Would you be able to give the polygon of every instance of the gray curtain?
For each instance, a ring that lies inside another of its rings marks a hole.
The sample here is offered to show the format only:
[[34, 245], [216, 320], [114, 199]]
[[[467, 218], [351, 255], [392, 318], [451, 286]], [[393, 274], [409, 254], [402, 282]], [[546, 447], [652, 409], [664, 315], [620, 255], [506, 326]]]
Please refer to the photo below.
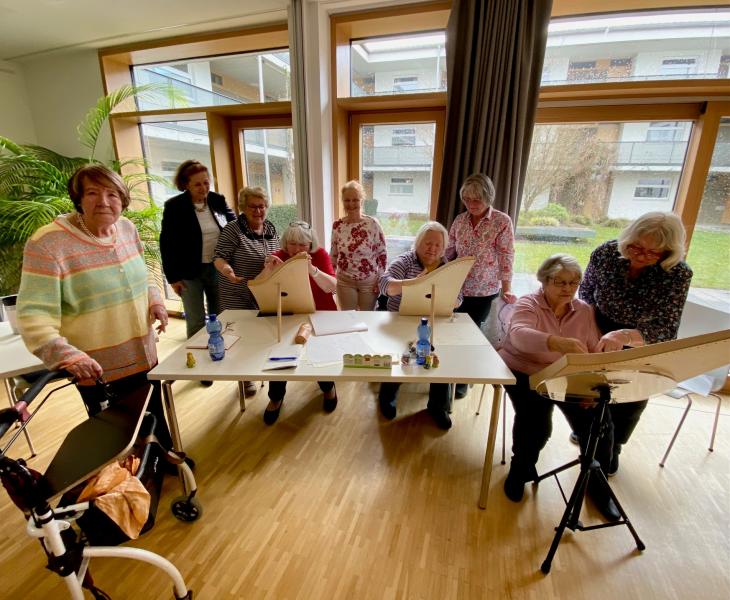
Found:
[[448, 78], [444, 163], [439, 195], [438, 220], [448, 226], [462, 209], [458, 192], [465, 177], [474, 172], [482, 172], [492, 178], [496, 189], [495, 208], [508, 214], [516, 222], [529, 153], [552, 4], [552, 0], [454, 0], [448, 24], [446, 45]]

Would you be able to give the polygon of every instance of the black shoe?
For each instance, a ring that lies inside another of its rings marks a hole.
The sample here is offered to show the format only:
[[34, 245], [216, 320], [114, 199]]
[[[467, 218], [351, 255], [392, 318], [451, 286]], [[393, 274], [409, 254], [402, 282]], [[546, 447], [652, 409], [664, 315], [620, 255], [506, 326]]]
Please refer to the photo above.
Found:
[[281, 408], [283, 404], [283, 398], [279, 403], [277, 408], [272, 410], [266, 409], [263, 416], [263, 420], [265, 424], [270, 425], [274, 424], [277, 420], [279, 416]]
[[608, 522], [614, 522], [620, 520], [621, 516], [616, 505], [606, 491], [594, 485], [589, 485], [588, 493], [596, 507]]
[[575, 432], [571, 432], [569, 436], [569, 441], [574, 444], [576, 445], [580, 445], [579, 437], [578, 436]]
[[332, 412], [336, 409], [338, 402], [338, 398], [335, 390], [335, 394], [333, 398], [329, 398], [325, 397], [323, 399], [323, 410], [328, 413]]
[[523, 499], [525, 481], [519, 473], [518, 475], [518, 470], [510, 467], [510, 470], [504, 482], [504, 486], [503, 486], [505, 495], [513, 502], [519, 502]]
[[469, 388], [468, 384], [456, 384], [455, 398], [458, 399], [463, 399], [468, 393]]
[[378, 399], [380, 411], [383, 417], [389, 420], [393, 420], [396, 416], [396, 406], [392, 403], [392, 399], [386, 398], [379, 395]]
[[612, 456], [608, 470], [607, 475], [609, 477], [613, 477], [617, 472], [619, 468], [619, 454], [615, 452]]
[[427, 407], [428, 412], [434, 420], [436, 424], [440, 429], [444, 430], [448, 430], [452, 427], [452, 422], [450, 416], [445, 410]]
[[203, 387], [209, 387], [213, 385], [213, 381], [209, 380], [201, 380], [200, 382]]

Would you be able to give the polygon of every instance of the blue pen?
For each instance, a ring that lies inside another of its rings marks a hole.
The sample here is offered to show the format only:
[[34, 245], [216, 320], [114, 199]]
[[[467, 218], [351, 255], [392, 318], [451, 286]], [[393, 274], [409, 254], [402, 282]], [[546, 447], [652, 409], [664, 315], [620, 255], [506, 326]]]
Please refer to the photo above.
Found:
[[271, 357], [267, 360], [274, 361], [285, 361], [296, 360], [297, 357], [293, 356], [288, 356], [290, 357]]

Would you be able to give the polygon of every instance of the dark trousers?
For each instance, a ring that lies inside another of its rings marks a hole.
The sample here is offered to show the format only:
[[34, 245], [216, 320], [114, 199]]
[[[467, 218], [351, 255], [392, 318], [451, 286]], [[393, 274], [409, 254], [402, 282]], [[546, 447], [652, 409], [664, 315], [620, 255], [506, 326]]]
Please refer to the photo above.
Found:
[[[450, 384], [438, 384], [434, 383], [429, 385], [429, 398], [427, 406], [433, 410], [448, 412], [451, 410], [451, 389]], [[396, 406], [397, 396], [401, 383], [386, 382], [381, 384], [379, 392], [379, 399], [388, 402], [394, 407]]]
[[460, 306], [455, 312], [467, 313], [472, 319], [479, 329], [487, 318], [489, 314], [492, 302], [499, 294], [494, 294], [489, 296], [479, 296], [477, 297], [465, 296]]
[[93, 416], [102, 410], [102, 403], [108, 401], [111, 406], [116, 399], [123, 398], [130, 393], [144, 385], [151, 385], [152, 391], [147, 407], [147, 411], [153, 414], [157, 419], [155, 434], [162, 446], [166, 449], [172, 449], [172, 440], [163, 411], [160, 381], [147, 380], [147, 370], [114, 381], [104, 385], [76, 386], [83, 400], [89, 415]]
[[[536, 476], [536, 465], [540, 452], [547, 442], [552, 432], [552, 422], [553, 402], [529, 388], [529, 375], [513, 370], [517, 384], [504, 386], [512, 402], [515, 413], [513, 428], [512, 464], [511, 468], [521, 475], [523, 480], [528, 481]], [[648, 402], [646, 401], [629, 403], [615, 404], [609, 405], [606, 419], [607, 425], [597, 447], [596, 458], [606, 474], [613, 455], [620, 453], [620, 446], [627, 442]], [[593, 408], [585, 408], [577, 404], [558, 402], [558, 406], [579, 438], [582, 450], [585, 451], [589, 432], [594, 413]]]
[[[268, 397], [273, 402], [278, 402], [284, 399], [286, 391], [287, 381], [269, 381]], [[317, 382], [320, 388], [325, 394], [334, 388], [334, 382], [329, 381], [327, 382]]]

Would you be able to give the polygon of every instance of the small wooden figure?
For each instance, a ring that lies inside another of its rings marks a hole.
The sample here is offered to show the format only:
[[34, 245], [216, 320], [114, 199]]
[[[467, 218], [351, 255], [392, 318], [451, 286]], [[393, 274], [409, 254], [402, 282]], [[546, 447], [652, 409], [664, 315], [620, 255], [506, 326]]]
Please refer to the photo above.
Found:
[[186, 361], [186, 367], [189, 368], [194, 368], [196, 365], [196, 361], [194, 356], [192, 352], [187, 352]]

